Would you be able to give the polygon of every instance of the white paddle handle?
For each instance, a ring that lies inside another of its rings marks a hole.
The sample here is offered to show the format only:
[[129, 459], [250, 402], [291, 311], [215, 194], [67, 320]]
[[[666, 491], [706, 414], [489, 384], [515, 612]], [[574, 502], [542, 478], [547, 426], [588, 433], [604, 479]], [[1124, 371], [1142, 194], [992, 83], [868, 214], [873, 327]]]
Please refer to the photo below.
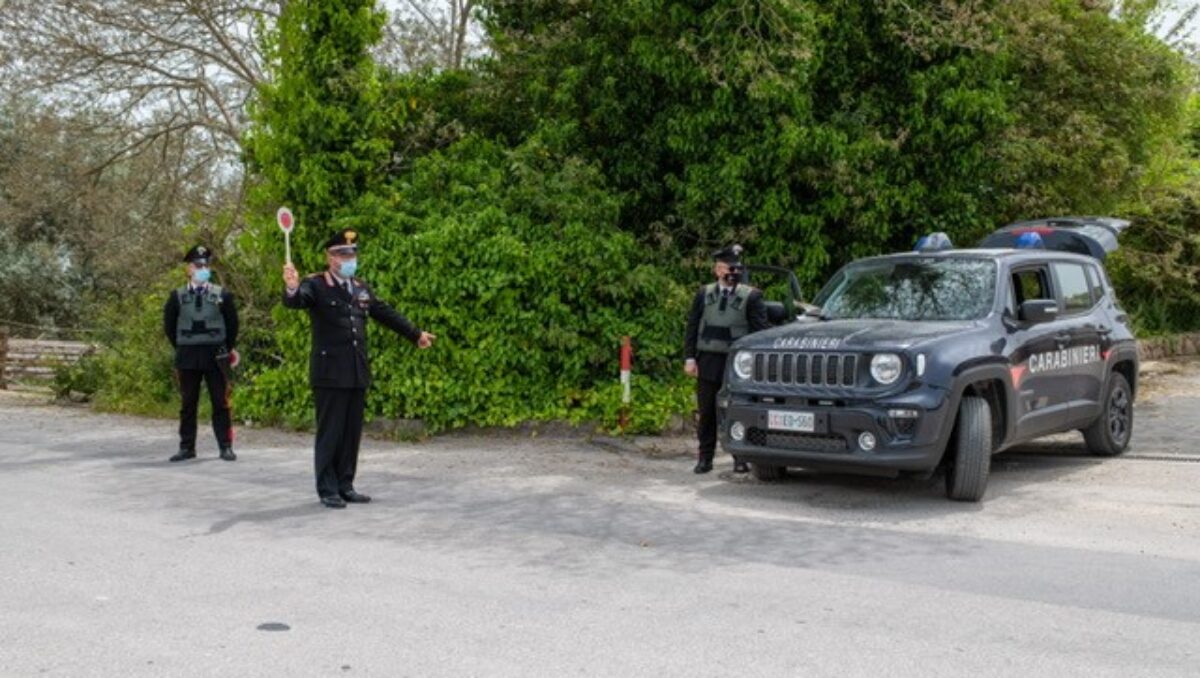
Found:
[[292, 263], [290, 252], [290, 230], [285, 231], [285, 253], [286, 263], [290, 266]]

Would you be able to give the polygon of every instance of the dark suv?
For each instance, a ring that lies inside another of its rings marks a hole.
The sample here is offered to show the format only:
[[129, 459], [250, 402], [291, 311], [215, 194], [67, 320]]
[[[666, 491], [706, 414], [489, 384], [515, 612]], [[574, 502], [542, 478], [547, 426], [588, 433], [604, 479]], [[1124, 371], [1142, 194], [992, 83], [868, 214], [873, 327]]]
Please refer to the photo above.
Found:
[[733, 347], [724, 389], [719, 396], [721, 442], [726, 451], [751, 464], [757, 479], [776, 480], [788, 466], [855, 472], [929, 474], [944, 465], [949, 498], [978, 502], [985, 493], [991, 454], [1034, 438], [1079, 428], [1090, 452], [1116, 456], [1130, 443], [1138, 366], [1135, 340], [1102, 265], [1104, 255], [1116, 247], [1116, 235], [1129, 223], [1106, 218], [1057, 218], [1014, 224], [990, 236], [979, 249], [939, 249], [937, 243], [914, 252], [858, 260], [842, 268], [819, 293], [805, 318], [740, 339]]

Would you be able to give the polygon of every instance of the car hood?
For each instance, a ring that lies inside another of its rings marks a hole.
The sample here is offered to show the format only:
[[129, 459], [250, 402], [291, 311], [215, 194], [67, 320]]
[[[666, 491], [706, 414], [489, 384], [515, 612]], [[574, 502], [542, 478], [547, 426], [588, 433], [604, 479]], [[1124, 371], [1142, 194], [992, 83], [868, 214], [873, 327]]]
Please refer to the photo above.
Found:
[[735, 344], [735, 348], [759, 349], [836, 350], [904, 350], [931, 340], [970, 331], [979, 327], [978, 321], [955, 321], [923, 322], [867, 319], [863, 320], [836, 320], [793, 323], [753, 334], [743, 338]]

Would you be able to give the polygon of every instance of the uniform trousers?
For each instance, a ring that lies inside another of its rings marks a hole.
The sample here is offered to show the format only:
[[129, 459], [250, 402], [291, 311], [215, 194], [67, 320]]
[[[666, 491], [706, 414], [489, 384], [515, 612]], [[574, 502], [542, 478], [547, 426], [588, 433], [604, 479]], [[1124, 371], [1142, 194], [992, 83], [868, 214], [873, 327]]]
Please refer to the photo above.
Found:
[[230, 407], [230, 390], [228, 382], [219, 368], [206, 370], [176, 369], [181, 396], [180, 424], [179, 431], [181, 449], [194, 450], [197, 436], [197, 412], [202, 381], [207, 384], [212, 410], [212, 427], [219, 446], [224, 447], [232, 446], [232, 438]]
[[712, 459], [715, 454], [717, 439], [717, 395], [722, 386], [722, 382], [698, 378], [697, 383], [697, 406], [699, 418], [698, 425], [698, 450], [701, 457]]
[[317, 428], [314, 459], [317, 494], [322, 497], [336, 496], [353, 490], [363, 422], [366, 388], [314, 388]]

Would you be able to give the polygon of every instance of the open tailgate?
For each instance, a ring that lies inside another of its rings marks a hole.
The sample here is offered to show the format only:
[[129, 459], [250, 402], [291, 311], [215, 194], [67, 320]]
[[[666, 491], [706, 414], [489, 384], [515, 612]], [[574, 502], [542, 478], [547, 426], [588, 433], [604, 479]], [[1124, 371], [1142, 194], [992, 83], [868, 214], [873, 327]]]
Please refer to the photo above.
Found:
[[1053, 217], [1019, 222], [1008, 225], [986, 237], [979, 246], [983, 248], [1015, 248], [1020, 236], [1030, 232], [1037, 233], [1041, 238], [1045, 249], [1089, 255], [1101, 260], [1118, 248], [1118, 236], [1131, 222], [1110, 217]]

